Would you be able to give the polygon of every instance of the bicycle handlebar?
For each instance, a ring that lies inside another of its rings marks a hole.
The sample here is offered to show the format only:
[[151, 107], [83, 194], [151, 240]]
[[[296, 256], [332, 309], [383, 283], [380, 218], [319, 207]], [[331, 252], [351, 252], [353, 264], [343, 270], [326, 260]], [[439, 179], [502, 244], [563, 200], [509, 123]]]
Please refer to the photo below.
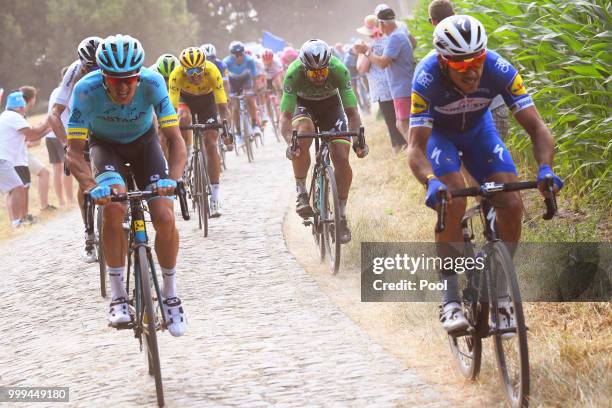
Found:
[[[538, 188], [538, 183], [535, 181], [528, 181], [526, 182], [519, 182], [503, 183], [487, 182], [478, 187], [472, 187], [454, 190], [450, 192], [451, 197], [461, 197], [480, 196], [489, 197], [499, 192], [507, 192]], [[545, 186], [545, 190], [549, 193], [549, 197], [545, 198], [544, 202], [546, 207], [546, 211], [543, 215], [544, 220], [551, 220], [557, 212], [557, 206], [556, 197], [554, 194], [554, 182], [552, 176], [546, 176], [544, 180]], [[437, 220], [435, 230], [436, 234], [444, 231], [445, 227], [445, 212], [447, 203], [446, 194], [447, 190], [438, 190], [437, 195], [440, 204], [437, 209]]]
[[299, 134], [297, 130], [293, 130], [292, 137], [292, 149], [297, 149], [298, 139], [315, 138], [321, 138], [319, 139], [334, 137], [344, 137], [349, 136], [358, 138], [356, 143], [359, 148], [364, 149], [366, 145], [365, 140], [365, 131], [363, 126], [361, 126], [358, 131], [334, 131], [312, 132], [308, 132], [300, 133]]
[[[159, 196], [156, 186], [151, 190], [131, 191], [124, 193], [111, 194], [111, 202], [122, 202], [136, 200], [145, 200]], [[93, 213], [96, 205], [88, 192], [84, 192], [84, 203], [86, 219], [85, 221], [87, 233], [90, 234], [94, 232], [94, 221]], [[190, 218], [186, 195], [185, 183], [182, 181], [178, 181], [174, 193], [178, 197], [181, 209], [181, 213], [184, 220], [189, 220]]]
[[221, 124], [217, 123], [208, 123], [202, 124], [198, 123], [186, 126], [180, 126], [180, 130], [197, 130], [201, 131], [221, 129], [224, 137], [227, 137], [228, 131], [228, 127], [227, 120], [224, 119]]

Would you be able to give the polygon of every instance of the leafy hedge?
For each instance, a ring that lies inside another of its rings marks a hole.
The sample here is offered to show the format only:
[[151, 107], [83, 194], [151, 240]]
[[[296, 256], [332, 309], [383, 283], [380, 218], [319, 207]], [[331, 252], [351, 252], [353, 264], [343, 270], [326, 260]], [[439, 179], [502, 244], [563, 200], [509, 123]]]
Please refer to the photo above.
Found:
[[[533, 96], [540, 113], [554, 134], [556, 141], [555, 169], [566, 182], [570, 194], [608, 206], [612, 205], [612, 162], [610, 152], [612, 145], [612, 105], [610, 84], [612, 80], [611, 2], [607, 0], [576, 1], [556, 0], [513, 1], [483, 0], [454, 0], [456, 13], [473, 15], [485, 25], [489, 38], [489, 48], [496, 50], [518, 68]], [[433, 27], [429, 24], [427, 8], [430, 0], [421, 0], [415, 10], [415, 18], [407, 23], [419, 41], [417, 56], [423, 56], [431, 49]], [[519, 165], [527, 172], [535, 170], [531, 152], [531, 143], [524, 133], [515, 123], [508, 142]]]

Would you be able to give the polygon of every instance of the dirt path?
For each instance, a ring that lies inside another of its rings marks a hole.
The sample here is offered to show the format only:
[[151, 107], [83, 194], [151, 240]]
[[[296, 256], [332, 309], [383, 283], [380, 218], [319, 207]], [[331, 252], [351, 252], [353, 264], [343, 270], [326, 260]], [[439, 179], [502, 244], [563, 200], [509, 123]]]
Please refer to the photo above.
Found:
[[[256, 163], [248, 165], [244, 157], [230, 157], [229, 169], [222, 178], [224, 216], [212, 222], [209, 238], [203, 238], [195, 222], [178, 221], [181, 237], [181, 250], [178, 266], [178, 291], [183, 300], [190, 326], [187, 335], [174, 339], [167, 333], [160, 334], [160, 351], [167, 406], [377, 406], [450, 406], [452, 401], [443, 387], [423, 381], [412, 366], [409, 370], [396, 355], [387, 351], [342, 312], [348, 298], [336, 305], [324, 292], [287, 249], [282, 232], [283, 221], [292, 192], [291, 170], [280, 145], [270, 141], [265, 150], [256, 151]], [[131, 332], [107, 328], [105, 319], [108, 301], [99, 297], [97, 265], [82, 264], [78, 258], [82, 238], [80, 218], [76, 210], [52, 220], [28, 234], [0, 244], [0, 255], [4, 273], [0, 288], [6, 300], [0, 352], [0, 384], [27, 386], [70, 386], [70, 406], [140, 406], [155, 404], [154, 382], [147, 374], [144, 355], [140, 353]]]

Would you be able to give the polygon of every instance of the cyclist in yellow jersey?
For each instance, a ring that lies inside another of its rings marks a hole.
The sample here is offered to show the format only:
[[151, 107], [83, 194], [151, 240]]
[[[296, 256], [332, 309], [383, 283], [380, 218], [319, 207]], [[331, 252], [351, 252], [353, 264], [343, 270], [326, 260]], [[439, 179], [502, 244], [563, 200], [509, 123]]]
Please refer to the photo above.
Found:
[[[188, 126], [192, 124], [192, 115], [197, 113], [198, 123], [218, 123], [217, 116], [218, 111], [223, 119], [229, 118], [229, 111], [227, 107], [227, 96], [224, 88], [221, 74], [217, 67], [212, 62], [206, 61], [205, 55], [200, 48], [190, 47], [183, 50], [179, 58], [180, 64], [170, 73], [169, 86], [169, 96], [172, 104], [178, 111], [180, 126]], [[219, 217], [221, 214], [219, 206], [219, 192], [220, 160], [217, 146], [219, 134], [217, 130], [208, 130], [203, 133], [206, 150], [208, 171], [211, 183], [211, 217]], [[187, 145], [189, 158], [192, 150], [192, 131], [181, 131]]]

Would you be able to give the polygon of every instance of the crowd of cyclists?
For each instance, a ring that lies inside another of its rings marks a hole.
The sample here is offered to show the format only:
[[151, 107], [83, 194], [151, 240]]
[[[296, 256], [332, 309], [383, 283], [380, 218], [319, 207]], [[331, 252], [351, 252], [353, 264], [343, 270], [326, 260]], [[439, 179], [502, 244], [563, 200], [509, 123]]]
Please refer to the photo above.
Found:
[[[179, 52], [162, 54], [151, 67], [144, 67], [145, 51], [138, 39], [120, 33], [106, 38], [88, 37], [77, 46], [77, 58], [67, 69], [50, 105], [49, 125], [60, 142], [67, 144], [66, 164], [79, 185], [79, 203], [83, 203], [83, 192], [88, 192], [98, 205], [104, 205], [104, 247], [111, 288], [110, 323], [116, 325], [130, 321], [124, 278], [127, 243], [122, 229], [127, 206], [110, 201], [112, 194], [126, 191], [124, 163], [129, 163], [139, 189], [156, 188], [161, 197], [149, 200], [148, 206], [156, 235], [155, 246], [163, 278], [163, 304], [169, 331], [176, 337], [186, 333], [185, 310], [177, 293], [176, 270], [179, 242], [172, 199], [193, 147], [192, 131], [179, 129], [193, 123], [195, 114], [200, 123], [215, 123], [227, 119], [233, 131], [221, 142], [227, 149], [240, 148], [245, 142], [240, 130], [236, 95], [245, 96], [253, 136], [261, 134], [273, 110], [279, 114], [279, 130], [288, 144], [286, 156], [292, 162], [297, 198], [296, 210], [303, 218], [313, 215], [305, 183], [311, 163], [309, 148], [313, 140], [301, 139], [297, 148], [290, 146], [292, 132], [337, 131], [357, 131], [362, 126], [361, 115], [368, 112], [358, 105], [356, 77], [339, 57], [341, 52], [364, 56], [374, 64], [390, 65], [394, 56], [376, 55], [367, 45], [358, 44], [347, 49], [341, 45], [331, 48], [323, 39], [308, 39], [298, 50], [289, 46], [279, 52], [233, 40], [224, 59], [213, 44], [194, 45]], [[515, 67], [488, 47], [485, 27], [473, 17], [450, 13], [435, 25], [432, 50], [417, 66], [413, 77], [404, 78], [412, 90], [409, 107], [410, 127], [406, 138], [408, 161], [415, 178], [424, 185], [426, 206], [436, 208], [441, 192], [466, 186], [462, 165], [477, 184], [485, 181], [510, 182], [518, 178], [511, 156], [495, 128], [489, 107], [493, 98], [500, 96], [533, 141], [539, 183], [547, 175], [553, 175], [557, 190], [564, 185], [551, 169], [554, 143]], [[339, 227], [342, 244], [352, 239], [345, 211], [353, 176], [349, 160], [351, 146], [359, 158], [367, 156], [368, 149], [347, 137], [338, 137], [330, 143], [330, 153], [338, 185], [341, 219]], [[520, 239], [522, 205], [519, 193], [501, 193], [497, 210], [500, 234], [505, 241], [516, 242]], [[464, 329], [468, 324], [461, 310], [455, 271], [441, 271], [446, 284], [441, 321], [448, 332]], [[204, 136], [211, 187], [211, 217], [221, 217], [219, 130], [206, 130]], [[465, 199], [449, 199], [446, 230], [435, 237], [438, 243], [461, 242], [459, 222], [466, 208]], [[84, 257], [89, 263], [97, 260], [90, 236], [86, 236]], [[378, 25], [384, 27], [392, 13], [379, 5], [376, 13]], [[264, 92], [274, 92], [280, 105], [272, 107]], [[506, 326], [512, 325], [512, 310], [504, 310]], [[461, 256], [445, 246], [448, 256]]]

